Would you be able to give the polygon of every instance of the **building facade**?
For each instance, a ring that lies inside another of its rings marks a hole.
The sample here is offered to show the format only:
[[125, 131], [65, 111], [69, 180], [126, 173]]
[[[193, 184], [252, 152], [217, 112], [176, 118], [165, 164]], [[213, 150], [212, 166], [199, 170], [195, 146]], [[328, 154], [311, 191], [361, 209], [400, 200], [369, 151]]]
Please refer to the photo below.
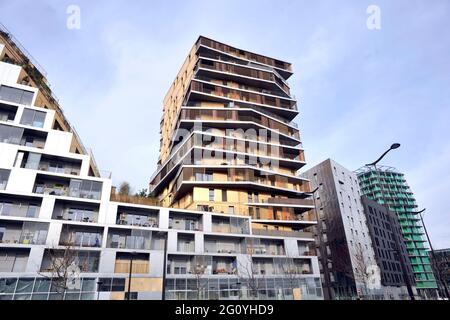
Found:
[[[357, 171], [358, 179], [361, 189], [362, 194], [379, 203], [388, 206], [390, 211], [394, 212], [397, 216], [399, 220], [403, 236], [413, 270], [417, 289], [419, 294], [424, 297], [436, 296], [437, 285], [426, 249], [423, 228], [420, 222], [420, 217], [415, 213], [417, 210], [417, 205], [413, 194], [405, 179], [404, 175], [394, 168], [390, 167], [378, 167], [377, 171], [371, 168], [363, 167]], [[383, 194], [385, 198], [387, 203], [384, 203]]]
[[[118, 195], [113, 192], [111, 176], [102, 174], [65, 117], [45, 79], [44, 73], [6, 29], [2, 27], [0, 34], [0, 300], [47, 299], [277, 299], [321, 299], [322, 295], [317, 258], [312, 253], [313, 235], [302, 228], [315, 224], [313, 220], [287, 221], [278, 230], [269, 220], [267, 227], [253, 228], [263, 220], [239, 211], [203, 210], [198, 206], [186, 208], [162, 201], [173, 206], [161, 207], [154, 199]], [[300, 207], [301, 214], [308, 214], [309, 205]], [[174, 202], [181, 198], [181, 194], [173, 196]], [[178, 190], [186, 188], [180, 184]]]
[[404, 242], [399, 221], [397, 215], [375, 201], [369, 199], [362, 195], [361, 199], [365, 214], [369, 232], [371, 238], [376, 260], [380, 270], [381, 283], [384, 291], [383, 295], [389, 299], [398, 300], [409, 299], [406, 282], [403, 275], [402, 262], [403, 262], [410, 284], [413, 289], [413, 294], [415, 291], [415, 282], [413, 273], [406, 246]]
[[314, 195], [318, 212], [318, 223], [315, 229], [316, 247], [322, 279], [324, 294], [327, 299], [354, 299], [361, 297], [376, 299], [384, 297], [380, 285], [379, 272], [375, 257], [363, 207], [361, 201], [360, 191], [356, 175], [333, 160], [328, 159], [304, 172], [303, 176], [309, 180], [313, 189], [318, 188]]
[[292, 120], [298, 115], [297, 104], [290, 92], [287, 80], [292, 74], [291, 65], [285, 62], [232, 47], [201, 36], [195, 44], [164, 99], [164, 113], [161, 123], [161, 143], [158, 169], [152, 178], [150, 188], [153, 195], [165, 206], [184, 209], [191, 209], [249, 216], [253, 218], [253, 230], [261, 234], [269, 234], [274, 231], [295, 232], [313, 225], [316, 221], [312, 202], [309, 198], [309, 182], [295, 173], [305, 164], [298, 127]]

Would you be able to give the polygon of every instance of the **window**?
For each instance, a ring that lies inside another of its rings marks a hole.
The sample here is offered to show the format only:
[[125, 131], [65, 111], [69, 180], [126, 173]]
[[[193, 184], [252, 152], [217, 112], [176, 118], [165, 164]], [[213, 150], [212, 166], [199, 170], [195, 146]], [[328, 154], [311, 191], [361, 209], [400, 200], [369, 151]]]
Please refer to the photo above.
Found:
[[209, 189], [209, 201], [214, 201], [214, 189]]
[[22, 139], [24, 129], [22, 128], [9, 126], [0, 124], [0, 142], [14, 144], [20, 144]]
[[34, 94], [33, 92], [20, 89], [6, 86], [1, 85], [3, 86], [0, 86], [0, 100], [3, 100], [16, 103], [28, 105], [31, 105], [33, 98]]
[[24, 125], [28, 125], [30, 126], [42, 128], [44, 124], [46, 113], [44, 112], [34, 110], [30, 109], [24, 109], [24, 110], [20, 123]]
[[7, 183], [9, 178], [10, 172], [10, 170], [2, 169], [0, 169], [0, 190], [5, 190], [6, 188]]
[[222, 202], [226, 202], [227, 200], [227, 191], [226, 190], [222, 190]]

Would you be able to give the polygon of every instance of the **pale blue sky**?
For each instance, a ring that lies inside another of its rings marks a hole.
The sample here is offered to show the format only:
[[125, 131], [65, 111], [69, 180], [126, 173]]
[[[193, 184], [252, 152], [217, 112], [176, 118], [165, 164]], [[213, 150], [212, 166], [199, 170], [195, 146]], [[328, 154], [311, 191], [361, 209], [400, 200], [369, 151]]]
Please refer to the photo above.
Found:
[[[421, 207], [427, 207], [426, 221], [436, 248], [450, 247], [450, 203], [446, 197], [450, 194], [450, 50], [450, 2], [446, 0], [420, 1], [362, 1], [242, 1], [50, 1], [0, 0], [0, 19], [46, 69], [48, 78], [66, 113], [87, 146], [91, 147], [101, 168], [112, 171], [115, 183], [125, 180], [131, 181], [136, 190], [145, 187], [155, 167], [159, 145], [159, 121], [162, 115], [162, 99], [196, 38], [201, 34], [238, 47], [293, 62], [295, 74], [290, 81], [292, 91], [299, 100], [300, 114], [296, 120], [300, 127], [308, 163], [312, 165], [330, 157], [352, 170], [373, 160], [393, 142], [400, 142], [403, 146], [388, 156], [382, 164], [394, 166], [405, 173]], [[366, 28], [366, 9], [371, 3], [381, 7], [381, 30], [371, 31]], [[81, 30], [66, 29], [66, 8], [70, 3], [81, 7]]]

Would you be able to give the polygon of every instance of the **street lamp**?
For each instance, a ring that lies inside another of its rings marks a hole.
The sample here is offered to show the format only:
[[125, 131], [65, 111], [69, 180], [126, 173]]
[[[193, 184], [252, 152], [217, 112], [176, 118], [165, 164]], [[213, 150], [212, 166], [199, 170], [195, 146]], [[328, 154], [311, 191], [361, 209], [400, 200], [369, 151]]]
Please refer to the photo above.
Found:
[[436, 266], [435, 264], [437, 261], [434, 250], [432, 246], [430, 238], [425, 225], [424, 222], [422, 214], [426, 209], [425, 208], [418, 212], [413, 212], [413, 214], [418, 214], [421, 220], [421, 222], [425, 232], [430, 248], [431, 253], [433, 261], [433, 265], [435, 265], [435, 270], [437, 274], [438, 280], [443, 288], [444, 293], [448, 299], [450, 296], [447, 285], [442, 279], [440, 270]]
[[99, 300], [100, 292], [101, 287], [103, 283], [103, 281], [99, 281], [101, 280], [97, 281], [97, 300]]
[[382, 160], [387, 154], [389, 152], [392, 150], [398, 149], [401, 145], [398, 143], [393, 143], [390, 148], [383, 153], [375, 162], [368, 164], [365, 165], [369, 167], [372, 166], [376, 167], [376, 164]]
[[132, 270], [134, 256], [135, 256], [138, 254], [135, 252], [131, 252], [130, 255], [130, 266], [129, 270], [128, 287], [127, 300], [131, 300], [131, 288]]
[[167, 279], [166, 281], [167, 265], [167, 249], [168, 237], [168, 233], [166, 232], [159, 232], [159, 236], [160, 235], [164, 236], [164, 248], [163, 267], [163, 271], [162, 288], [162, 292], [161, 290], [162, 296], [162, 300], [165, 300], [166, 290], [166, 285]]
[[[403, 276], [407, 289], [409, 295], [411, 300], [415, 300], [414, 293], [413, 293], [409, 277], [407, 271], [404, 259], [399, 247], [399, 240], [396, 232], [394, 232], [395, 244], [395, 249], [399, 258]], [[387, 205], [387, 201], [384, 194], [384, 188], [380, 178], [380, 174], [378, 169], [376, 165], [392, 150], [398, 149], [401, 145], [399, 143], [395, 143], [390, 146], [391, 147], [387, 150], [375, 161], [366, 165], [366, 167], [373, 167], [375, 171], [377, 176], [377, 180], [379, 181], [381, 192], [381, 196], [383, 201], [383, 205], [389, 212], [389, 206]]]

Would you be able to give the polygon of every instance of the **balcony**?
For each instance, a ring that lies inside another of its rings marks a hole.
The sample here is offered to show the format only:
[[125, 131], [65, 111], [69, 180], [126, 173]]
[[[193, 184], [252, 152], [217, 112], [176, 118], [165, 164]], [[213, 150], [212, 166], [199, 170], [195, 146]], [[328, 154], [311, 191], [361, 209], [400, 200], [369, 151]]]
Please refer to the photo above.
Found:
[[158, 228], [158, 210], [155, 210], [131, 207], [119, 206], [117, 216], [117, 224], [122, 225]]
[[266, 89], [274, 89], [276, 94], [289, 95], [289, 88], [274, 72], [259, 69], [246, 65], [237, 65], [236, 63], [228, 61], [226, 62], [210, 60], [220, 60], [220, 56], [206, 53], [202, 53], [196, 68], [196, 73], [201, 76], [210, 76], [219, 79], [228, 80], [239, 76], [240, 81], [255, 86], [263, 87]]
[[207, 253], [216, 253], [229, 254], [244, 253], [246, 252], [245, 247], [245, 238], [225, 237], [215, 236], [209, 235], [205, 235], [204, 240], [204, 251]]
[[48, 155], [37, 153], [23, 151], [19, 151], [16, 160], [15, 166], [23, 168], [50, 172], [63, 174], [74, 175], [79, 175], [81, 168], [81, 160], [78, 160], [55, 156]]
[[183, 213], [179, 213], [169, 212], [169, 229], [183, 230], [192, 231], [200, 231], [203, 229], [202, 224], [202, 215], [196, 214]]
[[220, 186], [241, 185], [252, 185], [252, 187], [255, 191], [271, 189], [278, 189], [279, 193], [294, 194], [304, 193], [309, 191], [309, 185], [300, 178], [289, 178], [284, 176], [270, 175], [256, 169], [214, 168], [216, 169], [192, 168], [183, 168], [180, 175], [177, 180], [173, 190], [178, 190], [181, 186], [182, 183], [191, 182], [203, 182], [202, 185]]
[[145, 250], [160, 250], [163, 246], [163, 238], [158, 238], [155, 234], [148, 230], [128, 229], [110, 228], [108, 234], [107, 247], [110, 248], [126, 249]]
[[[205, 122], [212, 121], [217, 125], [216, 121], [241, 121], [238, 125], [240, 129], [244, 129], [247, 123], [252, 122], [267, 128], [288, 136], [293, 139], [300, 140], [300, 136], [298, 130], [289, 126], [285, 123], [281, 123], [252, 111], [244, 110], [219, 110], [203, 109], [205, 110], [197, 109], [186, 109], [186, 108], [181, 111], [181, 116], [180, 120], [201, 120]], [[246, 126], [250, 128], [255, 126], [250, 124]], [[285, 139], [285, 137], [279, 137]]]
[[283, 240], [274, 239], [254, 238], [247, 238], [246, 241], [247, 254], [254, 255], [285, 255], [284, 242]]
[[[242, 64], [248, 64], [252, 62], [260, 64], [267, 65], [281, 70], [279, 71], [291, 75], [291, 64], [289, 63], [278, 60], [264, 56], [255, 54], [250, 52], [238, 49], [204, 37], [200, 37], [198, 44], [198, 49], [202, 54], [201, 46], [214, 49], [222, 53], [228, 54], [226, 55], [219, 55], [224, 59], [231, 59]], [[210, 52], [209, 50], [205, 48], [206, 52]], [[249, 61], [244, 61], [243, 59], [247, 60]]]
[[260, 106], [276, 108], [291, 112], [297, 113], [297, 106], [295, 101], [290, 99], [266, 95], [256, 92], [249, 92], [227, 87], [218, 86], [208, 83], [204, 83], [194, 80], [191, 83], [191, 89], [190, 98], [197, 99], [197, 94], [195, 93], [205, 94], [215, 97], [219, 101], [222, 99], [238, 102], [252, 104], [256, 104]]
[[98, 221], [99, 208], [100, 208], [99, 204], [94, 204], [76, 201], [64, 200], [57, 199], [55, 202], [54, 211], [53, 209], [52, 219], [71, 221], [83, 222], [90, 223], [97, 223]]
[[35, 245], [41, 245], [45, 244], [47, 236], [49, 224], [48, 223], [34, 222], [25, 222], [0, 220], [0, 244], [12, 244]]
[[177, 244], [177, 251], [180, 252], [194, 252], [195, 250], [195, 236], [192, 234], [182, 234], [178, 233]]
[[36, 180], [34, 188], [34, 192], [38, 194], [42, 194], [59, 196], [63, 196], [81, 198], [95, 200], [100, 200], [101, 196], [102, 186], [102, 182], [93, 181], [89, 180], [83, 180], [64, 178], [55, 177], [38, 174]]
[[212, 218], [212, 232], [222, 233], [243, 234], [249, 234], [249, 220], [247, 219], [234, 217], [218, 216], [213, 215]]
[[[304, 151], [293, 147], [285, 146], [277, 147], [279, 146], [268, 145], [266, 141], [257, 142], [243, 141], [238, 142], [237, 138], [245, 139], [236, 133], [236, 138], [224, 138], [216, 136], [207, 136], [200, 134], [195, 134], [179, 146], [174, 147], [174, 149], [169, 160], [162, 165], [157, 173], [151, 178], [151, 190], [155, 191], [161, 181], [174, 175], [174, 168], [178, 166], [182, 160], [186, 164], [213, 164], [217, 164], [238, 165], [249, 165], [267, 170], [271, 169], [270, 163], [276, 163], [279, 171], [278, 164], [287, 170], [286, 173], [294, 175], [296, 170], [300, 169], [304, 164]], [[216, 156], [211, 160], [211, 151], [204, 149], [196, 148], [189, 156], [188, 152], [194, 147], [201, 147], [211, 149], [216, 149]], [[236, 153], [247, 153], [245, 156]], [[255, 137], [256, 140], [261, 137]], [[224, 150], [222, 154], [221, 150]]]
[[55, 273], [62, 272], [57, 269], [67, 268], [67, 266], [73, 264], [79, 268], [82, 273], [97, 273], [99, 268], [100, 252], [98, 251], [68, 250], [54, 249], [46, 249], [45, 251], [40, 270], [42, 272]]
[[237, 263], [235, 257], [200, 256], [185, 256], [169, 255], [167, 266], [167, 274], [172, 275], [235, 275], [237, 272]]
[[25, 272], [28, 261], [30, 251], [29, 249], [15, 248], [0, 248], [0, 273], [5, 272], [5, 273], [14, 272]]
[[2, 124], [0, 124], [0, 143], [6, 143], [44, 149], [45, 143], [47, 137], [47, 133], [40, 131], [31, 129], [27, 129], [20, 127], [11, 126]]
[[64, 246], [73, 247], [89, 247], [96, 248], [101, 247], [103, 235], [103, 227], [92, 227], [72, 225], [64, 225], [61, 234], [60, 238], [59, 245]]
[[253, 258], [253, 262], [252, 269], [255, 275], [276, 275], [280, 274], [285, 275], [289, 275], [289, 277], [297, 275], [307, 275], [312, 274], [312, 267], [310, 259], [294, 258]]
[[315, 217], [315, 213], [308, 208], [296, 207], [287, 205], [285, 206], [273, 206], [261, 207], [257, 206], [249, 208], [249, 214], [255, 222], [263, 222], [269, 225], [272, 221], [276, 221], [279, 223], [284, 223], [288, 225], [296, 224], [298, 222], [303, 222], [314, 223], [317, 221]]
[[0, 216], [6, 216], [21, 217], [34, 218], [38, 217], [42, 200], [41, 198], [27, 197], [22, 197], [11, 195], [0, 194]]

